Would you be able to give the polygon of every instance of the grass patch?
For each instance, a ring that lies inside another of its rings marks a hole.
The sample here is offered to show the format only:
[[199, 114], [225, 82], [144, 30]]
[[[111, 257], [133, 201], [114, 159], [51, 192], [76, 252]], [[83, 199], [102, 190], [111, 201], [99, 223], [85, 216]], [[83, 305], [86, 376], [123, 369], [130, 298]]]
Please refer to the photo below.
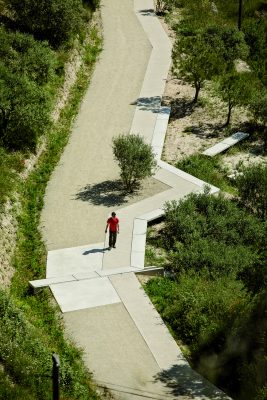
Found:
[[[53, 351], [59, 354], [61, 362], [61, 388], [62, 398], [75, 399], [98, 399], [97, 395], [92, 384], [90, 374], [85, 368], [79, 351], [64, 339], [64, 333], [60, 316], [49, 290], [43, 290], [37, 295], [33, 296], [29, 291], [29, 280], [44, 277], [46, 268], [46, 250], [39, 231], [40, 213], [43, 206], [43, 201], [46, 185], [54, 168], [59, 160], [61, 154], [68, 140], [72, 123], [79, 109], [80, 102], [87, 88], [92, 71], [92, 67], [99, 51], [101, 42], [94, 31], [95, 40], [91, 38], [92, 53], [91, 62], [82, 67], [71, 93], [66, 107], [62, 110], [59, 121], [47, 135], [47, 146], [40, 158], [37, 165], [24, 184], [19, 187], [19, 193], [21, 205], [21, 211], [19, 218], [18, 238], [13, 263], [15, 267], [15, 272], [10, 289], [10, 293], [0, 291], [1, 337], [1, 358], [2, 370], [0, 376], [0, 398], [29, 399], [40, 398], [44, 400], [51, 398], [51, 355]], [[86, 51], [87, 56], [91, 50], [88, 44]]]
[[191, 156], [187, 157], [180, 161], [175, 164], [176, 167], [202, 180], [219, 188], [223, 191], [228, 192], [232, 194], [236, 194], [236, 190], [227, 177], [227, 170], [221, 166], [221, 160], [220, 156], [213, 157], [209, 157], [200, 154], [196, 154]]
[[22, 171], [23, 167], [23, 153], [15, 152], [17, 153], [10, 153], [4, 149], [5, 148], [0, 147], [0, 214], [2, 213], [4, 208], [4, 204], [7, 198], [12, 199], [12, 194], [18, 190], [20, 181], [19, 178], [18, 173]]
[[161, 229], [153, 229], [153, 226], [158, 226], [158, 224], [152, 224], [152, 226], [149, 226], [147, 230], [146, 246], [145, 253], [145, 265], [146, 267], [153, 266], [162, 267], [166, 265], [166, 261], [167, 257], [166, 252], [163, 245], [162, 233]]

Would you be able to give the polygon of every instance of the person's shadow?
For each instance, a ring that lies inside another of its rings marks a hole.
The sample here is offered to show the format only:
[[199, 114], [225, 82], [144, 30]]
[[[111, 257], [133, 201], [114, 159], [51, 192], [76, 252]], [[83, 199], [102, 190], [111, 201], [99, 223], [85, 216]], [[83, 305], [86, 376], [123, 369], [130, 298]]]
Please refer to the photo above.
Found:
[[107, 247], [105, 248], [100, 249], [96, 249], [86, 250], [83, 254], [83, 255], [87, 255], [97, 253], [104, 253], [110, 249]]

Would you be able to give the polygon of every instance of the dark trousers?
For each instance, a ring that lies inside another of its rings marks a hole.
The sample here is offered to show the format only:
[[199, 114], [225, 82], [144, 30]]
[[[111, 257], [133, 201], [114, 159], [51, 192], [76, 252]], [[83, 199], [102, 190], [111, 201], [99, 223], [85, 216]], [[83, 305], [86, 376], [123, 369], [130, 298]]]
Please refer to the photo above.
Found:
[[117, 233], [118, 232], [115, 232], [109, 231], [109, 247], [114, 247], [116, 243]]

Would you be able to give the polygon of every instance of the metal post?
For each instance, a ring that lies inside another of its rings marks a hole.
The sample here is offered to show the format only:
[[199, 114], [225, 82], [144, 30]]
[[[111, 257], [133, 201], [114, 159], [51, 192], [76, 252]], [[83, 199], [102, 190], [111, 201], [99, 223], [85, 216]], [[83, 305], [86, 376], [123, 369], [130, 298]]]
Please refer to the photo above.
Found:
[[59, 374], [60, 370], [60, 363], [59, 356], [55, 353], [52, 354], [53, 368], [52, 373], [53, 391], [53, 400], [59, 400], [59, 394], [60, 378]]
[[241, 30], [242, 18], [242, 7], [243, 3], [242, 5], [242, 0], [239, 0], [239, 5], [238, 20], [238, 29]]

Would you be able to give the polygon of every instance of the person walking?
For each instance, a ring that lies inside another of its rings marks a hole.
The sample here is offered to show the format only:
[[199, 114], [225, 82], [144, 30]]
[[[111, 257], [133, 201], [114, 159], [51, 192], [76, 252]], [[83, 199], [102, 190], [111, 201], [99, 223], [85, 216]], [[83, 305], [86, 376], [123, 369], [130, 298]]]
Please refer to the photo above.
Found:
[[106, 227], [105, 232], [106, 234], [109, 227], [109, 249], [114, 248], [116, 248], [115, 244], [116, 244], [117, 235], [119, 232], [119, 220], [116, 216], [116, 212], [112, 212], [110, 218], [108, 218]]

